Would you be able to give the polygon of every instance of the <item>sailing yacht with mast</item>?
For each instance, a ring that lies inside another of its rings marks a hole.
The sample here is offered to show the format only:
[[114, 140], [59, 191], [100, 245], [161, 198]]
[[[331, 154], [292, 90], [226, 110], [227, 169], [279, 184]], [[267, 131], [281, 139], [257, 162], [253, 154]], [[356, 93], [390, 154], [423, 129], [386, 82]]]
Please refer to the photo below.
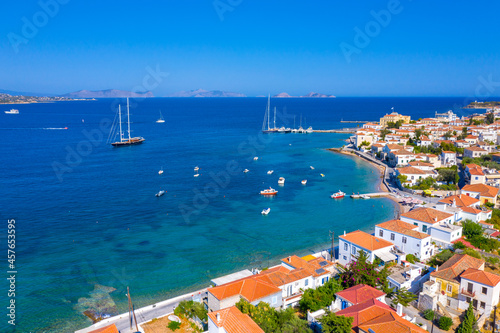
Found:
[[158, 123], [165, 123], [165, 121], [163, 117], [162, 118], [162, 114], [160, 110], [160, 118], [155, 122]]
[[122, 128], [122, 124], [121, 105], [119, 105], [119, 125], [120, 137], [120, 141], [114, 142], [110, 144], [115, 147], [127, 146], [131, 145], [140, 144], [146, 140], [142, 137], [131, 137], [130, 123], [129, 102], [129, 98], [127, 98], [127, 110], [128, 138], [125, 138], [124, 135]]
[[[276, 106], [274, 109], [274, 127], [272, 128], [270, 128], [270, 95], [268, 95], [268, 102], [265, 115], [263, 124], [262, 128], [262, 132], [265, 133], [274, 133], [278, 132], [278, 129], [276, 127]], [[266, 129], [266, 125], [267, 123], [267, 127]]]

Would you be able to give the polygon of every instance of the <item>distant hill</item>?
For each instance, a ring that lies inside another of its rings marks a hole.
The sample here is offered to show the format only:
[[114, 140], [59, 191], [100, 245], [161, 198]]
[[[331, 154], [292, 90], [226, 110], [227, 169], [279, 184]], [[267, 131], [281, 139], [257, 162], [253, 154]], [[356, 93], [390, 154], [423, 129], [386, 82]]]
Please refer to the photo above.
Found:
[[336, 96], [328, 94], [324, 94], [312, 92], [310, 92], [310, 93], [304, 96], [300, 96], [302, 97], [309, 98], [335, 98]]
[[280, 93], [276, 95], [275, 95], [271, 97], [279, 98], [283, 98], [294, 97], [292, 96], [291, 96], [287, 93], [285, 92], [281, 92], [283, 93]]
[[205, 90], [201, 89], [196, 89], [198, 90], [183, 91], [179, 92], [166, 96], [167, 97], [246, 97], [244, 94], [232, 92], [227, 92], [218, 90], [210, 91]]
[[82, 90], [62, 95], [62, 97], [75, 98], [114, 98], [135, 97], [135, 98], [142, 97], [154, 97], [152, 92], [134, 92], [112, 89], [106, 90], [92, 91], [86, 90]]
[[309, 98], [335, 98], [335, 96], [334, 95], [324, 94], [319, 93], [311, 92], [309, 94], [302, 96], [292, 96], [285, 92], [283, 92], [281, 93], [273, 96], [271, 97], [280, 98], [288, 98], [292, 97]]

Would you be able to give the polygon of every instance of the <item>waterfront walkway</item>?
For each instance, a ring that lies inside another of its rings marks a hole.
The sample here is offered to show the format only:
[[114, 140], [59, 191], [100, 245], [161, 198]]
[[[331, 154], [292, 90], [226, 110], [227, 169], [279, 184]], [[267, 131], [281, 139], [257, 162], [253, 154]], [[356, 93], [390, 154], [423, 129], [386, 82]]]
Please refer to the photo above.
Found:
[[[135, 314], [139, 325], [152, 320], [152, 319], [162, 317], [172, 313], [176, 306], [183, 300], [192, 300], [194, 295], [203, 298], [207, 296], [207, 288], [183, 295], [135, 310]], [[86, 333], [110, 325], [114, 323], [117, 327], [120, 333], [131, 333], [136, 332], [135, 323], [132, 325], [134, 329], [130, 329], [129, 313], [125, 313], [109, 318], [105, 319], [93, 325], [75, 332], [76, 333]], [[140, 327], [139, 328], [141, 332], [143, 332]]]

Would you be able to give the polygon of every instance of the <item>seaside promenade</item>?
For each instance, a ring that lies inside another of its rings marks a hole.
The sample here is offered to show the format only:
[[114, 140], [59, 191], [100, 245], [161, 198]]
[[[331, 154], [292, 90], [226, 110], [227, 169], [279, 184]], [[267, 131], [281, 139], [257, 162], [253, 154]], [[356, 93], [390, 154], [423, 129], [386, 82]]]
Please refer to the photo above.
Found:
[[[140, 325], [153, 319], [163, 317], [172, 313], [177, 305], [184, 300], [192, 300], [194, 295], [195, 296], [203, 298], [207, 296], [207, 288], [199, 290], [163, 301], [144, 307], [135, 310], [135, 314], [138, 324]], [[136, 332], [135, 325], [135, 321], [130, 329], [130, 324], [129, 313], [124, 313], [113, 317], [105, 319], [83, 329], [77, 331], [74, 333], [87, 333], [107, 326], [113, 324], [115, 324], [120, 333], [131, 333]], [[140, 326], [139, 325], [139, 330], [143, 332]]]

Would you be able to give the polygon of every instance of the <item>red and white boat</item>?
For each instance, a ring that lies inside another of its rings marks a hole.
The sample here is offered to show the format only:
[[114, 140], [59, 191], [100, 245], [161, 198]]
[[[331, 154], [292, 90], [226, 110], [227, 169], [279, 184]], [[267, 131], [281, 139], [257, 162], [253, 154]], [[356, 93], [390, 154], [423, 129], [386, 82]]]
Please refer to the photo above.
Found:
[[275, 195], [279, 192], [278, 191], [270, 187], [271, 188], [260, 191], [260, 194], [263, 195]]
[[343, 198], [345, 195], [345, 193], [339, 190], [339, 191], [331, 195], [331, 198], [337, 199], [338, 198]]

